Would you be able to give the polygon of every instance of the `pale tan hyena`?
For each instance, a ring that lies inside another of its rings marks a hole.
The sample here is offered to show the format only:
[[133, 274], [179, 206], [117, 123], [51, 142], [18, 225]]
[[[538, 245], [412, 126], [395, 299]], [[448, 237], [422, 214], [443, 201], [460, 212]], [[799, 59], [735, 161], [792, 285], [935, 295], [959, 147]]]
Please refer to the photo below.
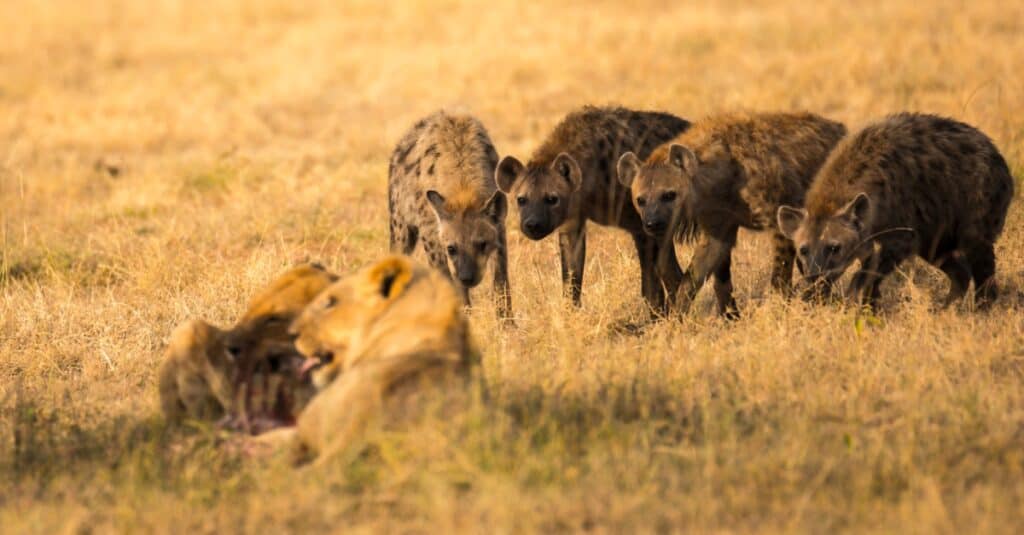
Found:
[[738, 314], [731, 283], [731, 254], [740, 227], [756, 230], [774, 230], [776, 251], [771, 280], [774, 287], [788, 294], [792, 281], [794, 253], [792, 244], [775, 230], [775, 212], [781, 204], [802, 202], [806, 189], [831, 150], [847, 131], [842, 124], [808, 113], [735, 113], [710, 117], [697, 122], [686, 132], [655, 150], [644, 162], [631, 153], [623, 155], [618, 164], [619, 181], [631, 190], [634, 205], [642, 217], [645, 231], [665, 242], [661, 252], [672, 257], [669, 262], [659, 259], [658, 265], [676, 264], [672, 238], [694, 223], [702, 236], [689, 267], [682, 277], [662, 276], [670, 296], [675, 296], [677, 309], [684, 313], [708, 277], [714, 275], [719, 312], [734, 319]]
[[629, 202], [629, 191], [616, 180], [616, 163], [623, 152], [634, 151], [643, 157], [662, 143], [676, 136], [690, 125], [687, 121], [667, 113], [629, 110], [621, 107], [595, 107], [587, 106], [566, 116], [535, 151], [526, 164], [511, 156], [506, 156], [499, 165], [496, 178], [499, 187], [517, 202], [522, 233], [532, 240], [541, 240], [558, 230], [563, 286], [575, 305], [580, 305], [586, 253], [585, 229], [587, 221], [623, 229], [633, 236], [641, 269], [641, 290], [646, 301], [654, 314], [664, 314], [666, 300], [655, 266], [660, 244], [645, 233], [638, 215]]
[[778, 223], [782, 232], [794, 240], [808, 281], [822, 284], [827, 291], [855, 260], [861, 263], [850, 284], [848, 296], [870, 306], [877, 303], [880, 282], [905, 259], [916, 254], [945, 272], [951, 283], [945, 306], [962, 299], [973, 279], [978, 305], [990, 304], [996, 297], [994, 243], [1002, 231], [1015, 184], [1004, 158], [986, 135], [965, 123], [933, 115], [904, 113], [893, 115], [868, 126], [841, 142], [821, 169], [808, 192], [804, 209], [784, 205], [778, 209]]
[[479, 284], [488, 263], [492, 261], [495, 298], [499, 317], [511, 318], [511, 299], [508, 280], [507, 249], [504, 221], [507, 211], [507, 200], [495, 185], [494, 172], [497, 162], [497, 153], [483, 125], [471, 116], [438, 112], [416, 123], [397, 145], [389, 165], [389, 200], [391, 251], [410, 255], [419, 241], [431, 264], [452, 278], [466, 303], [469, 304], [469, 289]]

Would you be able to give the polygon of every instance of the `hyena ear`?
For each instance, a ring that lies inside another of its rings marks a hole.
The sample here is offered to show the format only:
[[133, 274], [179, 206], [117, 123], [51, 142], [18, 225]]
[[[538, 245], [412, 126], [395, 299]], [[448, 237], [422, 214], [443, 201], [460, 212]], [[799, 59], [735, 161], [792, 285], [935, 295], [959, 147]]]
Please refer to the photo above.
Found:
[[783, 205], [778, 208], [777, 215], [777, 220], [780, 232], [788, 239], [793, 240], [794, 234], [806, 217], [806, 210]]
[[696, 156], [689, 148], [679, 144], [673, 144], [670, 148], [668, 158], [668, 163], [682, 170], [691, 176], [696, 174], [698, 163]]
[[429, 190], [424, 194], [432, 208], [439, 219], [444, 220], [449, 218], [450, 214], [446, 207], [446, 200], [440, 193], [434, 190]]
[[625, 152], [618, 161], [617, 168], [618, 182], [627, 189], [631, 188], [633, 182], [639, 171], [640, 163], [638, 157], [632, 152]]
[[852, 200], [839, 211], [838, 215], [848, 219], [858, 226], [861, 225], [866, 218], [871, 207], [871, 201], [866, 193], [862, 192], [857, 194], [853, 200]]
[[579, 190], [582, 182], [582, 175], [579, 165], [573, 157], [567, 153], [563, 152], [558, 155], [550, 167], [568, 181], [573, 192]]
[[482, 212], [485, 215], [496, 225], [501, 224], [505, 219], [507, 212], [507, 200], [505, 195], [500, 191], [495, 191], [484, 205]]
[[412, 277], [413, 265], [408, 258], [400, 256], [392, 256], [382, 260], [370, 268], [369, 277], [373, 287], [377, 288], [380, 295], [385, 299], [394, 299], [403, 293]]
[[506, 156], [500, 162], [495, 170], [495, 178], [496, 184], [501, 191], [510, 195], [512, 187], [525, 167], [519, 160], [512, 156]]

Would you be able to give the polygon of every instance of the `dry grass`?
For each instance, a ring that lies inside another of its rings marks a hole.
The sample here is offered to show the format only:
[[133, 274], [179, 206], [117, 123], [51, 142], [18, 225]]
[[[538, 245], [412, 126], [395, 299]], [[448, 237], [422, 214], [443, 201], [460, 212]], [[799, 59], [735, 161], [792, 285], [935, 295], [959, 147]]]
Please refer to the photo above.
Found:
[[852, 311], [788, 303], [765, 291], [768, 241], [745, 234], [734, 265], [744, 320], [730, 325], [713, 318], [707, 292], [687, 322], [659, 326], [640, 338], [608, 336], [607, 325], [640, 307], [637, 268], [626, 236], [594, 228], [581, 311], [569, 310], [560, 298], [554, 245], [511, 236], [512, 285], [519, 330], [497, 332], [489, 307], [472, 312], [492, 401], [457, 419], [371, 436], [373, 446], [356, 463], [321, 473], [295, 473], [280, 461], [255, 462], [225, 450], [210, 429], [168, 430], [157, 415], [154, 374], [165, 337], [176, 323], [193, 316], [229, 325], [253, 291], [297, 259], [316, 258], [344, 273], [386, 250], [385, 172], [391, 146], [413, 120], [441, 106], [471, 109], [488, 125], [501, 153], [526, 154], [566, 111], [588, 102], [672, 110], [691, 119], [725, 108], [809, 109], [855, 124], [890, 111], [910, 109], [953, 115], [979, 126], [1001, 147], [1018, 177], [1024, 176], [1024, 4], [1003, 1], [758, 3], [564, 2], [556, 8], [505, 3], [349, 2], [123, 1], [0, 2], [0, 481], [0, 531], [269, 531], [320, 528], [348, 531], [774, 531], [1014, 532], [1024, 521], [1024, 212], [1016, 202], [998, 251], [1003, 298], [990, 314], [929, 310], [946, 283], [928, 267], [909, 264], [890, 285], [887, 310], [878, 318], [858, 318]]

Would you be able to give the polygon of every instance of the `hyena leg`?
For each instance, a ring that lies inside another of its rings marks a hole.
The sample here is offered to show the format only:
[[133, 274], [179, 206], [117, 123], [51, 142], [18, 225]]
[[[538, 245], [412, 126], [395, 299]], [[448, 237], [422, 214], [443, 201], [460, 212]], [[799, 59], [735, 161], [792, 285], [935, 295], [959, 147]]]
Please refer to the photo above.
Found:
[[969, 266], [965, 260], [964, 255], [958, 250], [952, 250], [934, 265], [940, 269], [946, 274], [950, 281], [950, 289], [943, 303], [943, 308], [948, 307], [963, 298], [966, 293], [971, 280], [971, 271]]
[[[727, 273], [731, 273], [731, 265], [723, 267], [723, 263], [730, 258], [737, 230], [734, 228], [727, 232], [724, 239], [713, 237], [707, 234], [703, 235], [695, 250], [692, 260], [683, 277], [683, 282], [680, 286], [677, 299], [677, 308], [681, 314], [687, 312], [697, 294], [709, 276], [721, 270], [723, 276]], [[731, 276], [720, 282], [716, 282], [716, 298], [720, 298], [726, 292], [731, 295]], [[720, 300], [718, 309], [722, 310], [722, 304]]]
[[847, 294], [848, 298], [852, 300], [857, 304], [866, 306], [876, 310], [880, 294], [880, 285], [883, 279], [887, 276], [909, 255], [902, 246], [894, 247], [883, 246], [879, 252], [872, 255], [863, 262], [860, 269], [853, 275]]
[[740, 315], [733, 293], [733, 286], [731, 282], [731, 248], [724, 252], [718, 266], [714, 272], [715, 281], [714, 286], [718, 308], [718, 313], [727, 319], [732, 320], [739, 319]]
[[500, 232], [498, 238], [498, 248], [496, 252], [493, 286], [494, 296], [499, 319], [506, 320], [511, 319], [511, 295], [508, 277], [507, 240], [504, 232]]
[[665, 239], [660, 243], [658, 248], [657, 271], [660, 282], [667, 298], [666, 308], [674, 310], [676, 306], [676, 298], [680, 287], [684, 278], [684, 274], [677, 259], [674, 241], [671, 236]]
[[985, 307], [994, 302], [998, 295], [998, 290], [995, 284], [994, 276], [996, 263], [994, 249], [992, 244], [985, 244], [971, 248], [967, 252], [967, 261], [970, 266], [971, 275], [975, 285], [975, 299], [978, 307]]
[[780, 233], [776, 232], [773, 235], [774, 256], [771, 277], [771, 286], [788, 298], [792, 292], [792, 275], [794, 262], [796, 254], [795, 248], [792, 242]]
[[632, 235], [636, 247], [641, 269], [641, 288], [643, 297], [652, 315], [662, 315], [666, 312], [664, 293], [657, 274], [657, 258], [658, 254], [657, 241], [653, 238], [641, 232]]
[[571, 296], [573, 304], [578, 307], [581, 303], [581, 292], [586, 253], [585, 226], [582, 222], [578, 227], [559, 233], [559, 246], [562, 272], [563, 288], [567, 289]]

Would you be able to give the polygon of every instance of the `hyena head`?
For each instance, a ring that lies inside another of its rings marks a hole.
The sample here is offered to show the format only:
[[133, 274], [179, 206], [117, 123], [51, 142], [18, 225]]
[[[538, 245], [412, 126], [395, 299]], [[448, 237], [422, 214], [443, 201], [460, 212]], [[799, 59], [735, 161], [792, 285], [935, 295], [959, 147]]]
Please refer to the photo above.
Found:
[[806, 279], [813, 284], [825, 282], [833, 284], [855, 260], [865, 258], [871, 251], [871, 242], [867, 239], [868, 220], [872, 205], [870, 198], [864, 193], [859, 193], [855, 198], [838, 210], [822, 215], [808, 215], [807, 210], [782, 205], [777, 212], [779, 229], [784, 236], [793, 241]]
[[656, 160], [642, 163], [633, 152], [627, 152], [621, 156], [617, 166], [618, 180], [625, 187], [630, 189], [634, 206], [641, 217], [644, 231], [651, 236], [661, 236], [672, 231], [683, 213], [692, 182], [697, 170], [697, 159], [693, 152], [681, 145], [673, 144], [664, 160]]
[[581, 169], [575, 159], [567, 153], [560, 153], [549, 166], [527, 167], [514, 157], [508, 156], [501, 160], [496, 170], [496, 181], [499, 189], [515, 200], [519, 210], [521, 231], [531, 240], [540, 240], [546, 237], [561, 226], [569, 216], [569, 209], [573, 196], [580, 188], [582, 181]]
[[503, 246], [501, 239], [507, 208], [506, 198], [500, 191], [496, 191], [480, 208], [454, 209], [439, 192], [431, 190], [426, 192], [427, 200], [437, 216], [440, 241], [446, 252], [450, 272], [460, 285], [467, 288], [471, 288], [479, 284], [488, 261], [498, 247]]

